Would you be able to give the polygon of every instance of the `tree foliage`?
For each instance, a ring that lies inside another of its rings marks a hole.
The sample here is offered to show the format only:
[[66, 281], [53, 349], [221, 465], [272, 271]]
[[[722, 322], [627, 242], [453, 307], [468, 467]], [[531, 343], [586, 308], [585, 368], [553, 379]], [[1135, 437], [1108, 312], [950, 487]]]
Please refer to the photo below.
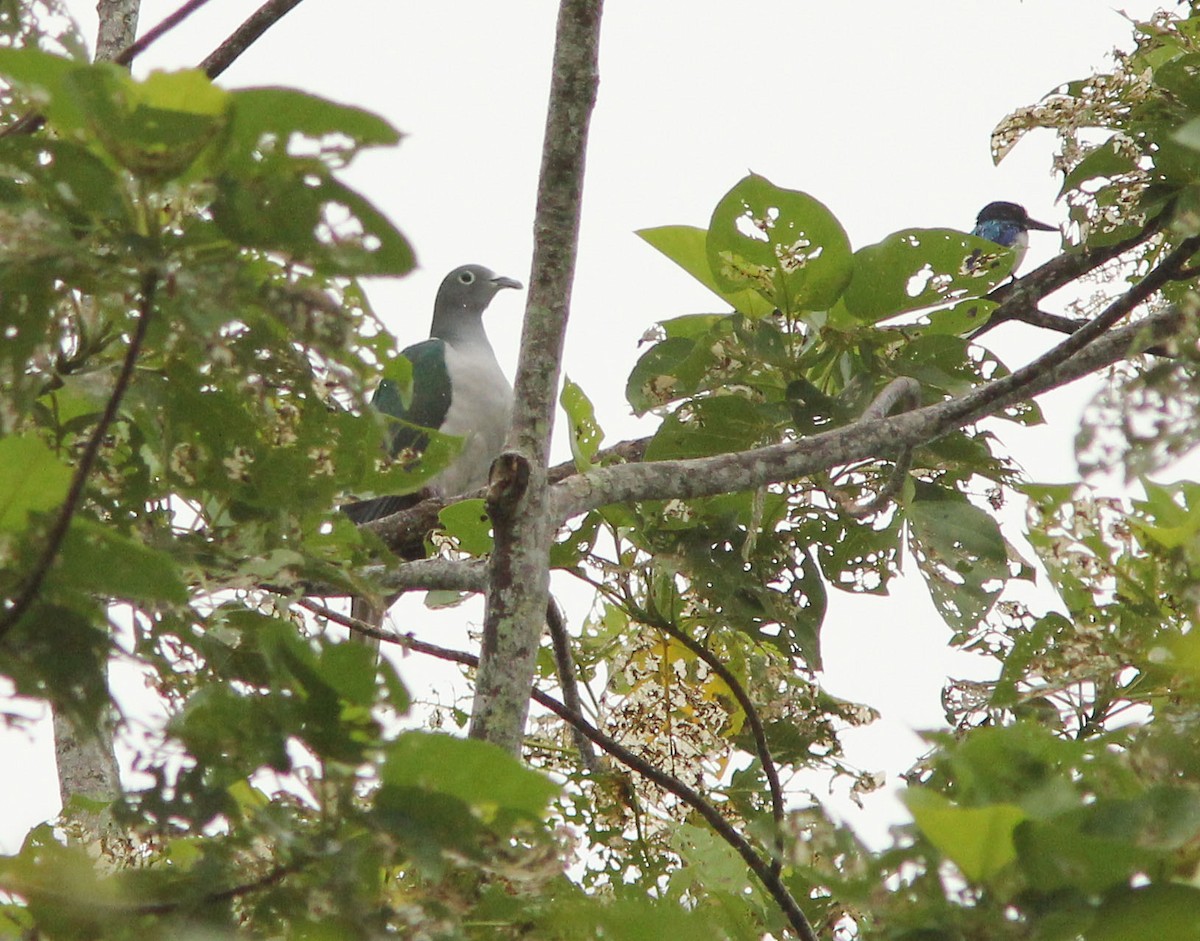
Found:
[[[31, 832], [19, 854], [0, 859], [0, 934], [52, 938], [224, 936], [486, 938], [799, 938], [1189, 940], [1200, 934], [1200, 644], [1193, 626], [1200, 560], [1200, 489], [1146, 478], [1197, 442], [1195, 257], [1200, 243], [1200, 15], [1166, 14], [1135, 26], [1134, 51], [1003, 121], [994, 140], [998, 158], [1030, 127], [1052, 126], [1074, 229], [1060, 257], [1014, 282], [1010, 252], [958, 231], [908, 229], [859, 250], [820, 199], [753, 175], [733, 184], [703, 229], [668, 224], [639, 234], [733, 309], [661, 322], [624, 389], [633, 410], [662, 418], [651, 439], [607, 450], [586, 392], [568, 380], [560, 398], [572, 440], [573, 465], [551, 475], [552, 567], [594, 587], [594, 615], [568, 632], [552, 611], [523, 763], [489, 742], [411, 728], [409, 694], [387, 662], [328, 627], [364, 628], [315, 599], [415, 588], [477, 590], [491, 540], [482, 502], [431, 503], [359, 530], [335, 510], [347, 498], [418, 490], [455, 446], [439, 438], [420, 465], [386, 462], [365, 393], [406, 368], [372, 314], [358, 279], [409, 271], [414, 255], [395, 226], [339, 176], [361, 150], [398, 141], [387, 122], [353, 107], [280, 88], [225, 90], [194, 69], [135, 78], [114, 64], [88, 64], [77, 36], [41, 33], [55, 6], [0, 3], [0, 127], [0, 671], [16, 695], [46, 701], [87, 729], [112, 707], [105, 667], [117, 650], [147, 671], [169, 712], [159, 746], [136, 757], [151, 786], [112, 797], [121, 835], [67, 840], [49, 824]], [[996, 659], [996, 681], [947, 687], [947, 719], [903, 791], [912, 821], [880, 852], [780, 782], [813, 770], [847, 780], [858, 794], [881, 782], [843, 762], [839, 734], [874, 715], [821, 689], [821, 633], [831, 591], [885, 593], [908, 555], [959, 646]], [[1116, 363], [1078, 439], [1084, 467], [1124, 467], [1145, 495], [1130, 504], [1024, 478], [1004, 455], [1001, 423], [1041, 422], [1032, 394]], [[1005, 585], [1034, 571], [999, 526], [998, 509], [1017, 495], [1029, 505], [1026, 535], [1062, 606], [1036, 612], [1006, 598]], [[972, 332], [1007, 318], [1071, 332], [1050, 357], [1011, 371]], [[1039, 311], [1043, 296], [1084, 276], [1100, 276], [1104, 298], [1068, 319]], [[473, 666], [475, 656], [385, 634], [413, 649]], [[416, 535], [437, 559], [397, 564]], [[439, 532], [420, 524], [441, 508]]]

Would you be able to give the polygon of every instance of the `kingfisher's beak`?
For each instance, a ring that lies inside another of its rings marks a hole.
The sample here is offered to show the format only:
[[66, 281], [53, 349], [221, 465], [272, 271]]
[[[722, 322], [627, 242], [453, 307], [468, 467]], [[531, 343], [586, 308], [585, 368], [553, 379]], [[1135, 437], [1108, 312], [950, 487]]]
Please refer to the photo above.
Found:
[[1058, 232], [1059, 230], [1058, 226], [1051, 225], [1027, 218], [1025, 221], [1025, 228], [1033, 230], [1049, 231]]
[[497, 290], [504, 288], [523, 289], [522, 283], [511, 278], [500, 276], [492, 278], [491, 282]]

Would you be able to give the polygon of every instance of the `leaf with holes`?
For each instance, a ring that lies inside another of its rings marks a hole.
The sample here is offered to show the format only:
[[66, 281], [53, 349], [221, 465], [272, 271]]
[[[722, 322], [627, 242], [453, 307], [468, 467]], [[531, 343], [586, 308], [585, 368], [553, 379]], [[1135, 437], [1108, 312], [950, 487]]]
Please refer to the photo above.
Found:
[[836, 301], [851, 279], [853, 263], [849, 240], [839, 221], [822, 203], [806, 193], [781, 188], [753, 173], [742, 180], [723, 197], [712, 214], [706, 244], [706, 255], [714, 280], [724, 292], [753, 290], [786, 314], [827, 309]]

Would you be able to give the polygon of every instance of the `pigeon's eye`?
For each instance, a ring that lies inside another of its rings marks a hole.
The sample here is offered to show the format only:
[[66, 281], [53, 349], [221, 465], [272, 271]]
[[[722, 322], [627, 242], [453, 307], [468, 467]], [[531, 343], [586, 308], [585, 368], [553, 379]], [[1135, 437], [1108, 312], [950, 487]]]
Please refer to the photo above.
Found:
[[472, 284], [475, 278], [473, 273], [469, 271], [464, 271], [459, 276], [459, 281], [465, 285]]

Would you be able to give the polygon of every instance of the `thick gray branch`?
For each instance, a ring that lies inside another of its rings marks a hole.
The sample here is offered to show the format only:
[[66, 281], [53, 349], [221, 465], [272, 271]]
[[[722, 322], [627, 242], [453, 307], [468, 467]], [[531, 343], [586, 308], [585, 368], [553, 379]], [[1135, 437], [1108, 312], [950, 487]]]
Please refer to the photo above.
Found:
[[917, 447], [1014, 403], [1054, 389], [1170, 338], [1178, 329], [1182, 314], [1172, 306], [1134, 324], [1108, 333], [1056, 364], [1049, 362], [1053, 352], [1004, 379], [989, 384], [957, 398], [884, 419], [864, 421], [796, 441], [708, 458], [619, 465], [601, 468], [563, 481], [553, 488], [552, 517], [556, 525], [596, 507], [624, 501], [673, 498], [685, 499], [743, 490], [802, 477], [840, 465], [896, 453], [897, 447]]
[[473, 592], [483, 592], [486, 588], [486, 570], [484, 562], [477, 560], [463, 561], [435, 558], [407, 562], [396, 566], [369, 567], [363, 571], [364, 576], [377, 578], [382, 587], [389, 592], [402, 592], [418, 590], [439, 590]]
[[602, 0], [561, 0], [534, 225], [534, 247], [530, 286], [515, 385], [514, 415], [508, 453], [494, 463], [488, 499], [496, 543], [489, 559], [489, 582], [480, 665], [473, 704], [470, 734], [519, 754], [528, 710], [528, 699], [549, 593], [549, 548], [553, 531], [548, 514], [547, 460], [577, 249], [587, 134], [598, 83], [598, 45]]
[[99, 20], [96, 51], [96, 60], [101, 61], [111, 61], [116, 59], [119, 54], [133, 43], [136, 36], [140, 5], [140, 0], [98, 0], [97, 9]]

